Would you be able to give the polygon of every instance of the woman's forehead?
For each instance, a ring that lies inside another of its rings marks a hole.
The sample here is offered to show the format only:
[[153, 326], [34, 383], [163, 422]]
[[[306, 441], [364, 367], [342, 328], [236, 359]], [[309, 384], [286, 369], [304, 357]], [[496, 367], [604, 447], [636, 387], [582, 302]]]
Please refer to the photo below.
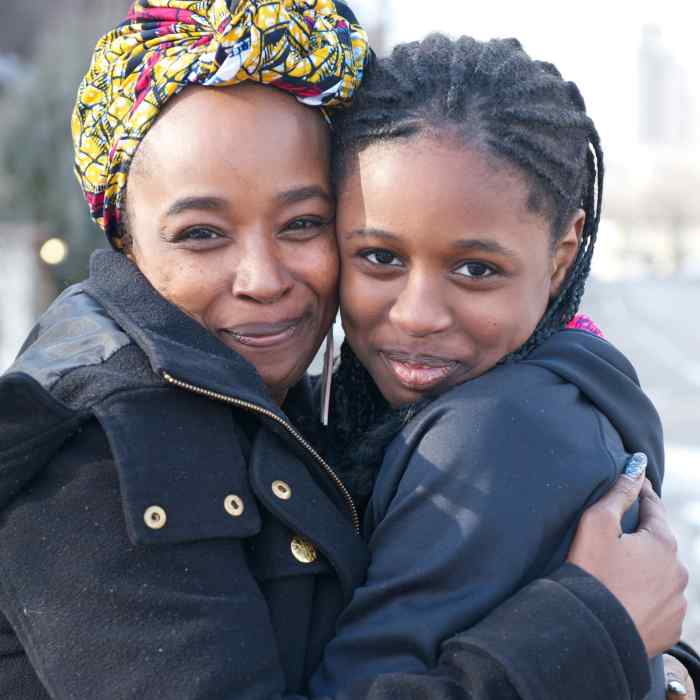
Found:
[[328, 145], [328, 129], [318, 111], [304, 106], [292, 97], [274, 88], [250, 84], [244, 84], [225, 88], [189, 88], [173, 100], [172, 104], [160, 117], [144, 140], [152, 144], [160, 142], [170, 158], [174, 154], [204, 151], [221, 152], [222, 145], [233, 146], [240, 153], [262, 149], [282, 153], [291, 149], [302, 151]]
[[270, 87], [247, 85], [238, 85], [230, 88], [192, 88], [183, 92], [161, 116], [142, 142], [132, 177], [138, 180], [142, 174], [167, 182], [171, 186], [182, 180], [241, 177], [252, 186], [262, 178], [281, 181], [280, 186], [288, 186], [287, 180], [302, 172], [305, 179], [326, 182], [328, 178], [329, 140], [328, 129], [318, 112], [299, 104], [294, 98]]

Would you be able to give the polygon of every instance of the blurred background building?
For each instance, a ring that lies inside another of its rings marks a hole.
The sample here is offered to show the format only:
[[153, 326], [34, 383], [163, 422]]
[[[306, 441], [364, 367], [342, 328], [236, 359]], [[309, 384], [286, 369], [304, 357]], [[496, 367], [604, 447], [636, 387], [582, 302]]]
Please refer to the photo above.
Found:
[[[681, 550], [691, 570], [691, 604], [686, 636], [700, 645], [700, 576], [692, 578], [700, 565], [700, 333], [697, 319], [700, 299], [700, 44], [696, 38], [700, 7], [685, 0], [642, 0], [632, 3], [587, 0], [584, 12], [574, 11], [565, 3], [537, 0], [526, 3], [511, 0], [477, 5], [459, 0], [428, 4], [418, 0], [349, 0], [368, 29], [378, 53], [385, 53], [397, 42], [417, 39], [434, 30], [479, 37], [516, 36], [532, 56], [554, 62], [566, 77], [576, 81], [600, 130], [607, 159], [606, 202], [592, 279], [584, 306], [611, 339], [630, 356], [664, 420], [668, 449], [665, 499], [681, 541]], [[84, 276], [89, 253], [103, 242], [89, 218], [72, 172], [69, 118], [75, 93], [99, 33], [125, 14], [129, 0], [24, 0], [0, 6], [0, 372], [9, 365], [36, 316], [64, 286]]]
[[658, 25], [645, 25], [642, 29], [639, 53], [639, 117], [640, 139], [641, 143], [653, 147], [682, 147], [687, 144], [694, 144], [697, 130], [695, 108], [685, 66], [679, 63], [674, 55], [665, 45], [662, 30]]

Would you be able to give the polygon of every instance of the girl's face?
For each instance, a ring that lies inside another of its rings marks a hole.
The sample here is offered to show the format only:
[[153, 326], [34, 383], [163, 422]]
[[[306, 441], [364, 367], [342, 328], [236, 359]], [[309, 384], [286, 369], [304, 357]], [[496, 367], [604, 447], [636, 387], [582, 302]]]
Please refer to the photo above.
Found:
[[300, 105], [294, 98], [272, 88], [245, 84], [223, 89], [190, 87], [165, 110], [142, 144], [130, 174], [127, 194], [130, 230], [133, 240], [130, 256], [157, 291], [253, 364], [278, 403], [305, 372], [336, 314], [338, 262], [333, 222], [335, 208], [329, 185], [329, 133], [318, 112]]
[[553, 246], [550, 221], [528, 209], [528, 187], [516, 169], [498, 165], [474, 148], [426, 135], [409, 141], [370, 145], [349, 164], [338, 193], [337, 227], [341, 262], [341, 315], [349, 343], [392, 407], [408, 404], [483, 374], [528, 339], [562, 283], [576, 254], [584, 215], [577, 212], [562, 239]]

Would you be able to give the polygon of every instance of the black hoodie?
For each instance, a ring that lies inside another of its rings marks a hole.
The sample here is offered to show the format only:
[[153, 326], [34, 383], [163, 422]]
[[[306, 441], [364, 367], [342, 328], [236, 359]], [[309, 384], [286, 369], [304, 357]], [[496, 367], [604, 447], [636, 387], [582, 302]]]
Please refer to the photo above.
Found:
[[[435, 665], [442, 640], [475, 624], [518, 589], [562, 566], [582, 510], [602, 496], [618, 477], [631, 453], [644, 452], [649, 457], [648, 476], [659, 493], [664, 465], [662, 430], [658, 414], [641, 388], [632, 365], [608, 342], [582, 330], [565, 330], [550, 338], [524, 361], [498, 366], [480, 377], [454, 388], [429, 404], [398, 435], [385, 453], [366, 516], [365, 527], [372, 557], [367, 582], [357, 590], [327, 651], [313, 686], [317, 693], [337, 691], [386, 667], [406, 673], [423, 673]], [[571, 678], [579, 690], [594, 693], [601, 676]], [[656, 688], [649, 697], [665, 697], [659, 659], [653, 663]], [[523, 675], [521, 692], [538, 697], [544, 692]], [[634, 529], [638, 515], [638, 506], [626, 515], [625, 528]]]

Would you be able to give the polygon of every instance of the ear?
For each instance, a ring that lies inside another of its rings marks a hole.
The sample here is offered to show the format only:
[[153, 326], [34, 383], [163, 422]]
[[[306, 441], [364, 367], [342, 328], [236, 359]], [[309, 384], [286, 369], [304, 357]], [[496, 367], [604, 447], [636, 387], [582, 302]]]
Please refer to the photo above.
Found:
[[558, 294], [565, 279], [576, 258], [578, 251], [585, 222], [585, 212], [579, 208], [575, 213], [570, 221], [567, 229], [555, 245], [552, 257], [552, 265], [550, 281], [550, 299], [554, 299]]

